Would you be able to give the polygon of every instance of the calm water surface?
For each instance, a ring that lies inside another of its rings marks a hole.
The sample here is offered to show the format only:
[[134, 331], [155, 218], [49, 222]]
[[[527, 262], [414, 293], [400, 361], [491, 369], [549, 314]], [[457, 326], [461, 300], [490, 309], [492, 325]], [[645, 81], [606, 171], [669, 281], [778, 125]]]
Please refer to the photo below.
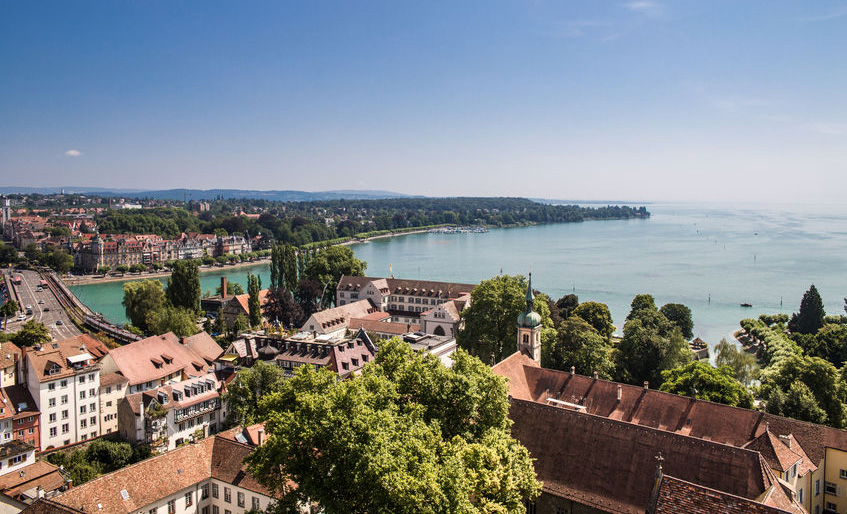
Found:
[[[803, 293], [813, 282], [820, 291], [828, 314], [843, 314], [843, 297], [847, 295], [847, 208], [840, 206], [796, 206], [762, 207], [655, 204], [647, 207], [654, 215], [648, 220], [597, 221], [492, 230], [485, 234], [417, 234], [377, 240], [352, 246], [358, 257], [368, 262], [367, 275], [388, 277], [391, 264], [397, 277], [476, 283], [499, 273], [524, 274], [533, 270], [533, 285], [554, 298], [576, 291], [581, 301], [598, 301], [608, 304], [617, 326], [621, 328], [635, 294], [648, 293], [654, 295], [658, 306], [672, 301], [687, 304], [694, 312], [694, 333], [714, 345], [738, 329], [738, 320], [764, 313], [795, 312]], [[117, 322], [124, 322], [121, 283], [83, 285], [71, 288], [91, 307]], [[201, 275], [203, 291], [214, 291], [223, 273], [246, 288], [247, 267]], [[270, 283], [267, 264], [249, 270], [260, 273], [264, 284]], [[741, 308], [739, 303], [752, 303], [754, 308]]]

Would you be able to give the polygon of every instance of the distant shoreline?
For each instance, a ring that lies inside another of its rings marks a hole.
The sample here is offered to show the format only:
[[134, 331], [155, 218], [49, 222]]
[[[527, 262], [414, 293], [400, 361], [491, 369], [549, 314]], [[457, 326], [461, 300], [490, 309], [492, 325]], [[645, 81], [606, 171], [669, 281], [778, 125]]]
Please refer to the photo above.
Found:
[[[118, 276], [109, 276], [105, 277], [99, 276], [87, 275], [67, 277], [62, 277], [63, 282], [69, 286], [96, 284], [114, 282], [124, 282], [165, 278], [170, 277], [173, 272], [164, 270], [157, 272], [128, 273]], [[214, 265], [201, 265], [198, 272], [202, 274], [265, 264], [270, 262], [270, 258], [260, 258], [253, 261], [247, 261], [234, 264], [227, 264], [222, 266]]]

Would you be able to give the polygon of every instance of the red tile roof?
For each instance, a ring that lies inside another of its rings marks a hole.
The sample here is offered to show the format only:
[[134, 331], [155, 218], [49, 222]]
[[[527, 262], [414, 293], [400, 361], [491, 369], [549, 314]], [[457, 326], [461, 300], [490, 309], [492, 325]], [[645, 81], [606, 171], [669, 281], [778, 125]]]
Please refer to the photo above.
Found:
[[780, 514], [786, 511], [745, 498], [730, 494], [665, 475], [661, 479], [655, 503], [648, 512], [652, 514], [677, 514], [681, 513], [692, 514]]

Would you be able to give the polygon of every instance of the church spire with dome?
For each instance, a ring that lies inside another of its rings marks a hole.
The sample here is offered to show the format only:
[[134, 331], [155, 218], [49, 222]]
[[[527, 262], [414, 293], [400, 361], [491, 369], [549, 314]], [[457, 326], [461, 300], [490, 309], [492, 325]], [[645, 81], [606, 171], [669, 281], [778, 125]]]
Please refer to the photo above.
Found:
[[534, 296], [532, 288], [532, 276], [530, 271], [526, 296], [526, 310], [517, 317], [517, 351], [525, 353], [540, 364], [541, 360], [541, 349], [540, 330], [542, 321], [540, 315], [534, 311]]

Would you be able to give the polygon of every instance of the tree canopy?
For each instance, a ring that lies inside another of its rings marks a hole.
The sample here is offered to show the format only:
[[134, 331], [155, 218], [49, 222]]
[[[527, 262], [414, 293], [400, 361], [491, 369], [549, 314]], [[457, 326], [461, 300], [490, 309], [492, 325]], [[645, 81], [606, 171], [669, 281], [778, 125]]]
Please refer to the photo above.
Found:
[[493, 364], [516, 352], [517, 318], [526, 308], [526, 300], [527, 282], [523, 276], [500, 275], [483, 281], [471, 292], [471, 305], [461, 313], [465, 325], [458, 333], [458, 345], [488, 364]]
[[258, 411], [259, 402], [265, 395], [279, 390], [284, 379], [281, 369], [277, 366], [258, 360], [252, 367], [239, 370], [233, 379], [227, 386], [223, 399], [228, 409], [226, 423], [231, 426], [238, 425], [248, 426], [261, 421]]
[[134, 326], [146, 333], [150, 333], [150, 328], [147, 323], [147, 316], [149, 312], [159, 309], [167, 304], [167, 299], [160, 280], [142, 280], [140, 281], [131, 281], [123, 284], [123, 289], [124, 297], [122, 303], [125, 309], [126, 315]]
[[602, 336], [609, 342], [615, 329], [610, 311], [607, 305], [599, 302], [589, 301], [578, 305], [572, 312], [572, 314], [578, 316], [590, 325]]
[[693, 357], [678, 327], [672, 323], [657, 309], [651, 295], [637, 295], [632, 303], [632, 309], [624, 326], [623, 337], [615, 352], [616, 375], [619, 381], [639, 385], [646, 380], [655, 387], [662, 384], [662, 372], [682, 365], [690, 361]]
[[579, 316], [574, 315], [561, 322], [556, 332], [556, 338], [549, 352], [549, 358], [542, 363], [545, 367], [568, 371], [572, 365], [577, 373], [589, 376], [596, 370], [601, 378], [612, 379], [614, 372], [614, 365], [611, 358], [611, 344], [607, 338]]
[[735, 379], [733, 370], [726, 366], [716, 368], [704, 361], [694, 361], [683, 366], [661, 372], [665, 383], [661, 384], [661, 390], [685, 396], [692, 396], [696, 398], [724, 404], [746, 408], [753, 408], [753, 398], [749, 391], [739, 382]]
[[[366, 366], [360, 376], [341, 382], [331, 372], [306, 366], [298, 367], [294, 377], [283, 382], [278, 391], [265, 396], [258, 404], [269, 438], [248, 459], [252, 473], [286, 501], [294, 498], [316, 502], [324, 511], [356, 514], [409, 513], [493, 513], [524, 512], [524, 501], [534, 499], [540, 491], [527, 450], [510, 435], [505, 380], [494, 375], [488, 366], [461, 350], [457, 350], [453, 367], [448, 369], [430, 354], [415, 352], [396, 338], [383, 344], [375, 362]], [[284, 487], [289, 479], [298, 485], [296, 489]]]
[[[349, 276], [363, 276], [368, 264], [356, 258], [352, 250], [347, 246], [333, 246], [318, 252], [310, 258], [305, 270], [306, 278], [322, 284], [324, 288], [323, 305], [334, 304], [335, 300], [335, 292], [339, 281], [342, 275]], [[289, 292], [292, 290], [286, 288]]]
[[692, 313], [689, 307], [678, 303], [670, 303], [662, 306], [660, 311], [668, 320], [679, 328], [683, 336], [686, 340], [690, 340], [693, 336], [693, 324]]

